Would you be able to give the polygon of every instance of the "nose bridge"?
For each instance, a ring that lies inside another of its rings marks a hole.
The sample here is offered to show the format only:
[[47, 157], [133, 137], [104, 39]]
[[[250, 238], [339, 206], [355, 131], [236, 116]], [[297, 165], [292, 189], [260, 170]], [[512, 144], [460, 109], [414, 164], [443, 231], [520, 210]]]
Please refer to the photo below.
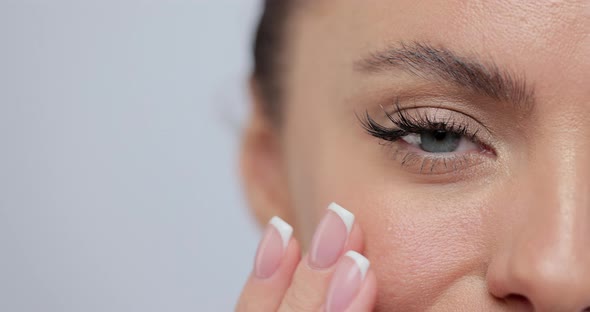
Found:
[[[582, 236], [573, 234], [584, 229], [588, 231], [590, 212], [590, 109], [568, 108], [562, 105], [560, 111], [555, 106], [545, 113], [549, 116], [559, 116], [546, 119], [544, 123], [546, 130], [535, 139], [527, 156], [527, 163], [524, 175], [525, 182], [519, 186], [523, 194], [524, 203], [529, 211], [531, 222], [538, 221], [542, 227], [554, 228], [556, 235], [561, 236], [560, 240], [578, 238]], [[550, 230], [547, 235], [553, 234]]]
[[[582, 130], [590, 127], [580, 127], [559, 132], [551, 137], [544, 146], [544, 150], [537, 153], [544, 156], [535, 157], [536, 163], [532, 163], [532, 168], [541, 168], [537, 170], [531, 170], [532, 184], [531, 192], [536, 192], [529, 207], [531, 210], [529, 216], [534, 220], [538, 217], [538, 226], [542, 229], [546, 227], [549, 231], [536, 233], [548, 240], [544, 243], [556, 256], [562, 253], [573, 255], [579, 252], [588, 253], [584, 247], [589, 246], [590, 240], [590, 131]], [[552, 246], [551, 242], [556, 244]]]
[[[571, 271], [575, 266], [582, 263], [590, 268], [590, 188], [590, 150], [586, 151], [569, 147], [563, 147], [559, 149], [555, 149], [550, 153], [540, 153], [545, 157], [537, 157], [536, 161], [540, 164], [530, 164], [538, 170], [531, 170], [529, 175], [520, 184], [518, 188], [521, 192], [519, 208], [524, 210], [522, 223], [515, 228], [514, 244], [517, 249], [513, 251], [513, 261], [522, 261], [524, 266], [539, 266], [540, 273], [549, 269], [554, 265], [558, 265]], [[555, 271], [557, 267], [550, 270]]]
[[527, 185], [522, 185], [523, 192], [527, 194], [524, 208], [527, 212], [527, 219], [523, 236], [518, 238], [521, 244], [528, 245], [536, 250], [532, 255], [524, 255], [524, 260], [531, 265], [548, 266], [558, 265], [571, 271], [579, 265], [590, 268], [590, 214], [590, 145], [586, 145], [587, 140], [579, 141], [569, 134], [569, 139], [553, 144], [546, 145], [549, 150], [540, 153], [544, 157], [537, 157], [532, 167], [539, 170], [532, 170]]
[[589, 129], [585, 127], [558, 132], [546, 139], [542, 149], [534, 153], [539, 156], [533, 157], [528, 170], [529, 174], [528, 185], [520, 185], [528, 200], [523, 203], [526, 207], [529, 222], [528, 226], [533, 230], [530, 237], [523, 237], [529, 241], [534, 241], [548, 251], [546, 257], [561, 257], [567, 255], [574, 255], [581, 252], [588, 253], [584, 247], [590, 246], [590, 191], [590, 132], [586, 133], [580, 129]]
[[577, 133], [562, 133], [546, 140], [542, 147], [535, 151], [535, 157], [531, 157], [524, 173], [519, 177], [515, 177], [518, 191], [517, 202], [514, 208], [521, 217], [513, 225], [513, 232], [505, 260], [504, 281], [507, 285], [506, 292], [524, 296], [535, 306], [537, 311], [580, 311], [590, 305], [590, 142], [585, 134]]

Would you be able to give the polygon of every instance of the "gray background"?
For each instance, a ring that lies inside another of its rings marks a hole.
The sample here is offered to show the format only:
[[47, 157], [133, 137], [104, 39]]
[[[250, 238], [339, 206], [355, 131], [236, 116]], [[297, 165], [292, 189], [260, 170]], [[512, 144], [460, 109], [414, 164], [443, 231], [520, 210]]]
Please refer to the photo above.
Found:
[[236, 156], [241, 123], [247, 110], [243, 82], [250, 66], [249, 51], [253, 25], [259, 13], [259, 1], [108, 0], [92, 1], [58, 0], [0, 0], [0, 311], [231, 311], [242, 284], [250, 270], [259, 234], [246, 210], [236, 175]]

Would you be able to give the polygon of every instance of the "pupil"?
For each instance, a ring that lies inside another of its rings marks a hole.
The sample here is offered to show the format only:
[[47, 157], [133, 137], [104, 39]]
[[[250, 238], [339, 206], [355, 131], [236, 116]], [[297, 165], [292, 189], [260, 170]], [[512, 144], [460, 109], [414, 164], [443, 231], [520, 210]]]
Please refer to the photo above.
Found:
[[437, 141], [441, 141], [445, 139], [447, 134], [447, 132], [446, 131], [438, 130], [436, 131], [435, 131], [433, 135], [434, 137]]

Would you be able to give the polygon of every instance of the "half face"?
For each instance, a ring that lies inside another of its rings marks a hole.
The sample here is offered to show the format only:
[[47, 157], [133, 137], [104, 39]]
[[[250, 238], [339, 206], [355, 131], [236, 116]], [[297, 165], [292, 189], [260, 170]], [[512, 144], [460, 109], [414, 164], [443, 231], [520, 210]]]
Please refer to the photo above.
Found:
[[302, 5], [294, 14], [288, 31], [284, 130], [281, 140], [296, 230], [302, 242], [308, 242], [327, 204], [334, 201], [354, 212], [366, 236], [366, 252], [379, 278], [379, 309], [385, 311], [489, 311], [518, 307], [546, 311], [579, 311], [590, 305], [590, 60], [590, 5], [588, 1], [395, 1], [383, 0], [361, 1], [313, 1]]

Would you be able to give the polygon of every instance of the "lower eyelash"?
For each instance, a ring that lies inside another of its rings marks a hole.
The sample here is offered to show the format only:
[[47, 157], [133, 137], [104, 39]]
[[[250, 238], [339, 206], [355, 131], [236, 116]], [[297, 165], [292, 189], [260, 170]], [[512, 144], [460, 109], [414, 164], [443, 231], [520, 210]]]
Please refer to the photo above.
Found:
[[[410, 152], [404, 152], [404, 154], [401, 158], [401, 165], [404, 167], [415, 167], [420, 174], [427, 173], [431, 174], [438, 173], [443, 173], [456, 171], [460, 168], [463, 169], [478, 163], [478, 161], [467, 155], [435, 156], [425, 156]], [[400, 151], [396, 151], [396, 156], [399, 157]]]

